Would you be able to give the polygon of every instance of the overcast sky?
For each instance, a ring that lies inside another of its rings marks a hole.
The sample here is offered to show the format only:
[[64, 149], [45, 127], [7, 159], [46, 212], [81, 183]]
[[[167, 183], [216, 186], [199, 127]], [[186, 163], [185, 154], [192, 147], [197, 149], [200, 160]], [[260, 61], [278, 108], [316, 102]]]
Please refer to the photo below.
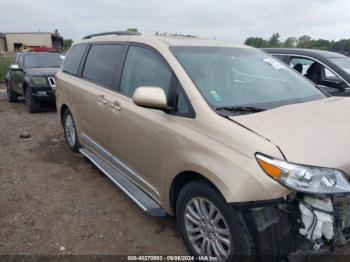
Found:
[[76, 40], [87, 34], [106, 31], [121, 30], [131, 27], [137, 27], [141, 33], [153, 34], [157, 31], [161, 32], [190, 34], [205, 37], [232, 41], [242, 43], [248, 36], [258, 36], [266, 38], [270, 37], [273, 32], [279, 32], [283, 40], [289, 36], [298, 36], [307, 34], [314, 38], [336, 39], [345, 38], [350, 38], [350, 0], [344, 0], [207, 0], [107, 0], [27, 0], [0, 0], [0, 32], [47, 31], [58, 29], [63, 37]]

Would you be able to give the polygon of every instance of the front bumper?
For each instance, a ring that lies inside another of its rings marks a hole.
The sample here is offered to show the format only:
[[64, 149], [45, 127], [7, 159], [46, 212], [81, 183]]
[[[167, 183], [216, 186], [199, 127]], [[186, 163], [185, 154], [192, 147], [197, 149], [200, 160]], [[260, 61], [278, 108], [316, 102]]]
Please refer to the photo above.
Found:
[[38, 86], [32, 85], [31, 87], [30, 85], [31, 92], [33, 99], [37, 102], [42, 102], [46, 101], [55, 103], [55, 92], [52, 88], [51, 86]]
[[[282, 258], [294, 253], [303, 254], [325, 254], [333, 252], [336, 248], [342, 246], [350, 240], [350, 196], [317, 197], [294, 193], [290, 195], [285, 199], [281, 199], [271, 202], [244, 206], [240, 206], [239, 210], [242, 214], [250, 232], [256, 249], [256, 253], [260, 261], [278, 261]], [[302, 208], [306, 205], [307, 209]], [[310, 212], [304, 211], [309, 210]]]

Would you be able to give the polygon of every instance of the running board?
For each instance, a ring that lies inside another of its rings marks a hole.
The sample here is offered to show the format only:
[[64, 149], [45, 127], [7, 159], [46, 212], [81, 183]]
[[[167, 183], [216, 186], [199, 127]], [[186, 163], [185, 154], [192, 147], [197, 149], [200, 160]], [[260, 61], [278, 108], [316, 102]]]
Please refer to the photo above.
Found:
[[167, 216], [166, 211], [156, 202], [144, 192], [121, 174], [114, 168], [109, 164], [94, 153], [86, 149], [81, 147], [78, 151], [82, 154], [87, 158], [99, 169], [108, 177], [125, 193], [143, 210], [152, 216], [158, 217], [162, 217]]

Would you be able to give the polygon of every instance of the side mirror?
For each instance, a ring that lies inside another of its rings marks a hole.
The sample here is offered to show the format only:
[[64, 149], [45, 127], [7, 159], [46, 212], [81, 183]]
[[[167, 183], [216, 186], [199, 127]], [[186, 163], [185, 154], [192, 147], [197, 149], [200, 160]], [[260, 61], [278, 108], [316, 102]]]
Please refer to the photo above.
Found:
[[166, 109], [168, 108], [166, 95], [163, 89], [159, 87], [143, 86], [137, 88], [134, 92], [133, 97], [133, 102], [137, 105], [143, 107], [157, 109]]
[[327, 77], [322, 80], [322, 85], [326, 86], [327, 87], [338, 89], [345, 89], [347, 86], [346, 82], [343, 80], [337, 77]]
[[15, 70], [20, 70], [19, 66], [16, 64], [12, 64], [10, 67], [10, 69]]

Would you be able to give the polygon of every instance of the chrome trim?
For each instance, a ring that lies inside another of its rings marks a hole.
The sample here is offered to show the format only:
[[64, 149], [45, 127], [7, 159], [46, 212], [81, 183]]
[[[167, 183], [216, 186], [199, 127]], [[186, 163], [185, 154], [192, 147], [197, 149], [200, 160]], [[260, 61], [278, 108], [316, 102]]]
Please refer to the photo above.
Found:
[[119, 171], [123, 173], [132, 179], [136, 179], [142, 183], [151, 190], [158, 196], [159, 196], [159, 192], [143, 178], [134, 171], [119, 159], [111, 154], [111, 153], [104, 148], [87, 135], [85, 133], [81, 133], [82, 137], [87, 143], [93, 147], [98, 150], [98, 151], [104, 158], [108, 159], [114, 164], [115, 164]]
[[81, 147], [78, 151], [82, 154], [87, 158], [97, 167], [109, 178], [111, 179], [113, 183], [114, 183], [126, 194], [143, 210], [146, 212], [147, 212], [147, 208], [141, 203], [127, 190], [117, 181], [103, 168], [91, 157], [87, 154], [85, 152]]
[[[283, 56], [287, 56], [303, 58], [307, 58], [311, 60], [313, 60], [321, 64], [322, 65], [334, 74], [341, 79], [349, 86], [350, 86], [349, 82], [348, 82], [341, 76], [328, 66], [322, 62], [317, 59], [314, 58], [306, 55], [287, 54], [267, 53], [272, 56], [276, 55]], [[291, 65], [288, 66], [291, 68], [293, 68], [289, 66]]]
[[56, 82], [54, 77], [48, 77], [48, 81], [52, 89], [54, 90], [56, 86]]

